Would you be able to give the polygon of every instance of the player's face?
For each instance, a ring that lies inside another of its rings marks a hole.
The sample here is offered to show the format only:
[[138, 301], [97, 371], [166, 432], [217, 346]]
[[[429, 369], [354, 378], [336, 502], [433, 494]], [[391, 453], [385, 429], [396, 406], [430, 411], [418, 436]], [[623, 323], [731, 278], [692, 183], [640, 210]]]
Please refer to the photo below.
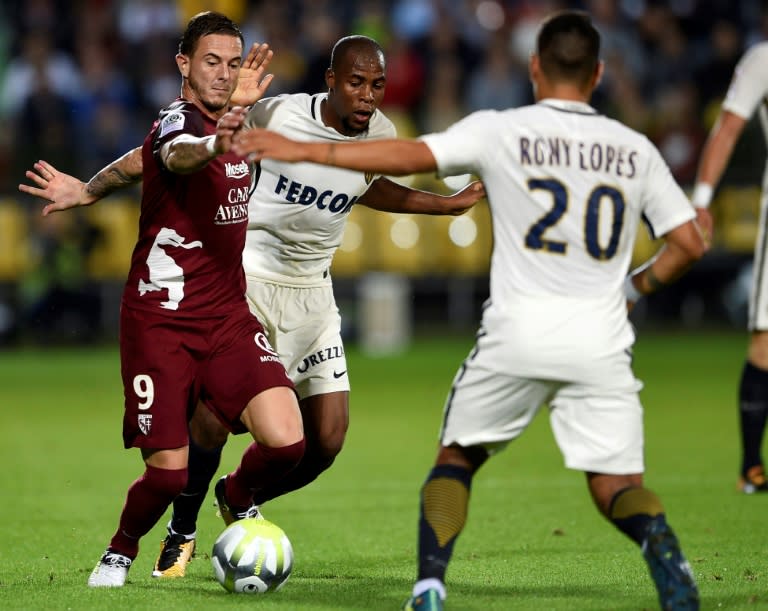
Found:
[[221, 34], [212, 34], [200, 38], [194, 51], [191, 56], [177, 55], [177, 63], [184, 79], [182, 90], [182, 96], [200, 104], [214, 115], [223, 114], [228, 108], [230, 99], [237, 85], [242, 56], [242, 45], [239, 37]]
[[326, 79], [329, 89], [328, 103], [332, 112], [328, 119], [330, 124], [341, 133], [348, 136], [354, 136], [366, 131], [371, 117], [380, 104], [384, 96], [386, 80], [382, 59], [377, 53], [370, 51], [362, 53], [348, 52], [341, 62], [337, 70], [327, 70]]

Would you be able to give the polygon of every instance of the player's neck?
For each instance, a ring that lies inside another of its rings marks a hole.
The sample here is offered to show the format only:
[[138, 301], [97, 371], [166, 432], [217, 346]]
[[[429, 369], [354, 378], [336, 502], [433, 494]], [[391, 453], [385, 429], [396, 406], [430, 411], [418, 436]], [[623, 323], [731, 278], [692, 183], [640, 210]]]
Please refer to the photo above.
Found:
[[591, 92], [586, 92], [578, 88], [571, 85], [558, 85], [549, 87], [539, 87], [536, 97], [538, 101], [545, 99], [557, 99], [567, 101], [572, 101], [585, 103], [589, 103], [591, 96]]

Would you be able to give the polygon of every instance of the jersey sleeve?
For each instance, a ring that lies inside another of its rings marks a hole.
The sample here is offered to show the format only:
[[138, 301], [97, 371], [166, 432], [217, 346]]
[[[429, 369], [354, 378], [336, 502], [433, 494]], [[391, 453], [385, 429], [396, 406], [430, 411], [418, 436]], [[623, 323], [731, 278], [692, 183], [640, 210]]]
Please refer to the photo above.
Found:
[[768, 93], [768, 43], [761, 43], [748, 50], [738, 63], [736, 68], [723, 104], [723, 109], [733, 113], [745, 119], [751, 117], [760, 102]]
[[152, 149], [153, 155], [160, 163], [160, 149], [164, 144], [173, 140], [181, 135], [191, 135], [197, 137], [205, 137], [205, 128], [201, 116], [198, 112], [193, 112], [187, 103], [172, 105], [161, 112], [158, 120], [158, 124], [152, 139]]
[[644, 182], [646, 188], [643, 194], [641, 204], [643, 216], [653, 239], [660, 237], [677, 227], [695, 218], [695, 212], [687, 197], [672, 175], [666, 163], [655, 146], [648, 141], [649, 153], [648, 174]]
[[247, 114], [244, 124], [245, 128], [266, 128], [270, 127], [270, 123], [276, 111], [287, 98], [283, 96], [276, 96], [274, 97], [266, 98], [258, 101], [252, 105]]
[[425, 135], [420, 138], [430, 149], [436, 160], [438, 176], [442, 177], [470, 173], [480, 175], [485, 162], [494, 147], [489, 145], [493, 140], [494, 133], [493, 124], [493, 118], [496, 113], [492, 111], [480, 111], [471, 114], [455, 123], [444, 131]]

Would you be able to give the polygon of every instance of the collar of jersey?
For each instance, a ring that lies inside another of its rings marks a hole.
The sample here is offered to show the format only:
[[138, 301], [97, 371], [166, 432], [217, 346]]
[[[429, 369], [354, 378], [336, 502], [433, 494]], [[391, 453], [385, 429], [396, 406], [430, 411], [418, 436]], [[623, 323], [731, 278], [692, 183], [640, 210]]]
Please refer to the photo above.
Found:
[[539, 104], [551, 107], [555, 109], [570, 112], [574, 112], [584, 114], [595, 114], [598, 112], [588, 104], [584, 102], [551, 98], [547, 98], [539, 101]]

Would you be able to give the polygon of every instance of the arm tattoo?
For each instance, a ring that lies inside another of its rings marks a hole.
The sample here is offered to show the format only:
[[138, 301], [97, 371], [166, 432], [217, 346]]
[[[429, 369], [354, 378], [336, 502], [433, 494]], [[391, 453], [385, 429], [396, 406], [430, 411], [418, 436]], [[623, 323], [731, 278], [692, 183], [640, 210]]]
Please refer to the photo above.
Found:
[[107, 195], [120, 188], [136, 183], [139, 179], [133, 177], [116, 167], [110, 167], [99, 172], [90, 179], [86, 186], [86, 191], [88, 194], [98, 198], [102, 198]]

